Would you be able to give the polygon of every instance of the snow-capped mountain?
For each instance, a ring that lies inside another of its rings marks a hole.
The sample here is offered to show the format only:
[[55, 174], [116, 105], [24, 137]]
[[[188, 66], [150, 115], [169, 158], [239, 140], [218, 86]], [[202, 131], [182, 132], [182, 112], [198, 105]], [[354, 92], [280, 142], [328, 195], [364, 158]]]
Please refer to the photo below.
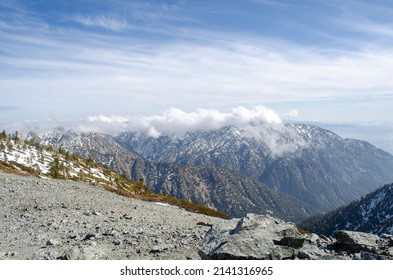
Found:
[[155, 138], [136, 132], [126, 132], [115, 135], [59, 131], [44, 135], [35, 135], [41, 142], [48, 143], [108, 165], [117, 171], [133, 179], [143, 178], [147, 186], [153, 191], [174, 196], [218, 209], [236, 217], [252, 212], [261, 214], [270, 213], [287, 220], [300, 221], [312, 214], [332, 210], [374, 190], [377, 186], [393, 181], [393, 156], [363, 141], [342, 138], [334, 133], [312, 125], [292, 124], [282, 125], [251, 124], [247, 127], [237, 128], [232, 126], [208, 131], [190, 132], [182, 136], [163, 136]]
[[336, 230], [348, 230], [366, 232], [372, 233], [380, 235], [385, 233], [389, 234], [393, 234], [393, 183], [391, 184], [387, 184], [362, 198], [351, 203], [347, 206], [339, 208], [324, 215], [310, 218], [303, 222], [302, 225], [308, 229], [321, 234], [329, 235], [333, 234]]
[[175, 163], [184, 166], [211, 166], [246, 175], [269, 186], [307, 203], [319, 211], [327, 211], [349, 202], [376, 189], [372, 186], [377, 186], [393, 180], [393, 156], [365, 142], [351, 139], [344, 139], [334, 133], [315, 126], [298, 124], [284, 125], [271, 125], [257, 124], [240, 129], [235, 127], [225, 127], [213, 131], [188, 133], [183, 138], [166, 136], [154, 138], [138, 133], [126, 132], [118, 135], [116, 139], [129, 150], [136, 152], [145, 158], [155, 162]]

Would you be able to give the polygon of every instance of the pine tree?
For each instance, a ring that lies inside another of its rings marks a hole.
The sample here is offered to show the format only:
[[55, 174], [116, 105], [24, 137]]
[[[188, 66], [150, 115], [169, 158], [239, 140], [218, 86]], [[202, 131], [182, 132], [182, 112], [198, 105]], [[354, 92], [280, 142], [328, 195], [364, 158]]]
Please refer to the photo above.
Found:
[[79, 162], [79, 159], [78, 154], [74, 153], [72, 155], [72, 160], [78, 162]]
[[8, 152], [11, 152], [13, 148], [13, 145], [10, 139], [8, 137], [7, 146]]
[[13, 135], [12, 139], [17, 142], [18, 141], [20, 140], [18, 131], [15, 131], [14, 136]]
[[6, 140], [7, 139], [7, 135], [5, 131], [6, 130], [3, 130], [0, 135], [0, 140]]
[[60, 170], [60, 165], [59, 158], [57, 157], [55, 157], [50, 168], [49, 172], [52, 178], [60, 178], [61, 175]]
[[65, 159], [68, 163], [71, 159], [71, 156], [69, 152], [67, 151], [65, 151]]

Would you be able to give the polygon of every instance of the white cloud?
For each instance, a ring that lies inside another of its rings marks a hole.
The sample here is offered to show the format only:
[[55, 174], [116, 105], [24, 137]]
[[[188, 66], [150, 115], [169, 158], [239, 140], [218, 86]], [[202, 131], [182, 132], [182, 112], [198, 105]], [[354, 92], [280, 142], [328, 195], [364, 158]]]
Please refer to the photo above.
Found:
[[88, 116], [87, 119], [90, 122], [100, 122], [113, 124], [114, 123], [126, 123], [130, 120], [126, 117], [116, 116], [108, 116], [101, 115], [97, 116]]
[[284, 116], [282, 117], [289, 118], [294, 118], [298, 117], [299, 113], [298, 110], [294, 109], [292, 109], [290, 110], [282, 115]]
[[153, 127], [150, 127], [147, 132], [147, 135], [150, 137], [155, 138], [159, 138], [161, 135], [161, 133]]
[[96, 127], [101, 127], [102, 131], [107, 128], [114, 129], [115, 127], [119, 130], [141, 131], [152, 137], [157, 137], [166, 135], [182, 137], [186, 132], [201, 131], [206, 131], [220, 128], [224, 126], [230, 126], [243, 127], [251, 123], [258, 124], [281, 124], [281, 117], [274, 111], [261, 105], [252, 108], [251, 110], [244, 107], [235, 107], [229, 112], [221, 112], [215, 109], [198, 109], [193, 112], [186, 112], [177, 108], [171, 108], [159, 115], [135, 117], [115, 116], [106, 116], [102, 115], [96, 116], [88, 116], [87, 121]]

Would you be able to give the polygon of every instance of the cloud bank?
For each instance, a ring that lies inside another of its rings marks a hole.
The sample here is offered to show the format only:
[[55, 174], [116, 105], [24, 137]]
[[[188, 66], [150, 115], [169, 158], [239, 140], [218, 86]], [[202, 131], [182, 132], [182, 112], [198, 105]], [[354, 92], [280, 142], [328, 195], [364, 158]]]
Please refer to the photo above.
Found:
[[[95, 130], [111, 130], [126, 131], [126, 130], [145, 133], [151, 137], [157, 138], [161, 136], [170, 136], [183, 137], [187, 132], [202, 131], [206, 131], [220, 128], [226, 126], [244, 127], [250, 124], [271, 124], [275, 125], [282, 124], [282, 120], [279, 114], [273, 110], [261, 105], [258, 105], [251, 109], [246, 108], [241, 106], [233, 108], [228, 112], [221, 112], [215, 109], [198, 109], [193, 112], [186, 112], [177, 108], [171, 108], [159, 115], [134, 117], [118, 116], [106, 116], [102, 115], [94, 116], [88, 116], [86, 119], [88, 125]], [[294, 113], [290, 112], [291, 116]]]

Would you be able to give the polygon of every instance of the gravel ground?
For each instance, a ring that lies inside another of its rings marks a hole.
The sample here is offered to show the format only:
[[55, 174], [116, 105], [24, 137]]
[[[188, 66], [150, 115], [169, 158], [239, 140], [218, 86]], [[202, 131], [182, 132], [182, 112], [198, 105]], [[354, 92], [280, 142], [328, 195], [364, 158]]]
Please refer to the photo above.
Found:
[[0, 259], [15, 259], [19, 260], [38, 259], [103, 259], [112, 260], [135, 259], [199, 259], [198, 250], [205, 234], [209, 228], [208, 224], [215, 224], [219, 219], [193, 213], [168, 205], [126, 198], [107, 191], [97, 186], [93, 187], [86, 184], [70, 181], [42, 179], [30, 177], [24, 177], [0, 172]]

